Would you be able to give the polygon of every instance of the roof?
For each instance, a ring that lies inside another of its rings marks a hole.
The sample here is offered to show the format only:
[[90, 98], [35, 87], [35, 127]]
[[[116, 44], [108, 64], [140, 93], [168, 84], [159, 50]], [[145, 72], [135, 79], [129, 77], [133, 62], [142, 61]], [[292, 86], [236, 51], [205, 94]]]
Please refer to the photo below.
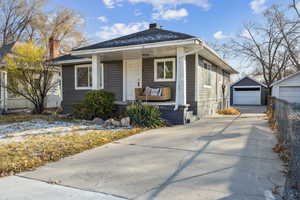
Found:
[[75, 63], [88, 62], [92, 60], [90, 59], [85, 57], [75, 56], [70, 54], [66, 54], [68, 55], [64, 55], [53, 59], [50, 61], [56, 64], [60, 64], [62, 63], [66, 64], [71, 63]]
[[195, 38], [197, 37], [193, 36], [187, 34], [176, 32], [160, 29], [162, 28], [149, 28], [149, 29], [135, 33], [121, 37], [114, 39], [98, 43], [84, 47], [73, 50], [74, 51], [78, 51], [95, 49], [106, 48], [120, 47], [124, 46], [135, 45], [145, 44], [152, 43], [168, 41], [181, 40]]
[[251, 80], [264, 87], [266, 88], [268, 87], [264, 84], [248, 76], [244, 76], [244, 77], [240, 79], [232, 84], [230, 85], [232, 86], [236, 85], [238, 83], [243, 80], [247, 78]]
[[297, 75], [300, 74], [300, 71], [299, 71], [295, 73], [285, 77], [286, 78], [284, 78], [273, 83], [271, 86], [272, 88], [275, 84], [276, 85], [284, 81]]
[[2, 45], [4, 46], [0, 47], [0, 66], [4, 65], [4, 63], [3, 59], [6, 55], [10, 53], [15, 44], [15, 42], [13, 42], [6, 45]]

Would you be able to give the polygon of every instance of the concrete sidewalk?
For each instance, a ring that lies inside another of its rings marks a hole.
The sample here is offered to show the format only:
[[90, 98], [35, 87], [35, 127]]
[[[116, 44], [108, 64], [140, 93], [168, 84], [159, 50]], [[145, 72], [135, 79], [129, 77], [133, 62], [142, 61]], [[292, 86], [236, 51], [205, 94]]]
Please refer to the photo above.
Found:
[[[255, 200], [270, 199], [271, 190], [277, 185], [281, 185], [283, 181], [281, 174], [281, 163], [278, 159], [276, 154], [272, 152], [272, 146], [277, 142], [270, 129], [264, 116], [261, 112], [261, 107], [255, 111], [251, 110], [251, 114], [243, 114], [238, 117], [218, 117], [204, 120], [188, 125], [153, 130], [73, 156], [55, 163], [51, 163], [32, 172], [23, 173], [18, 176], [4, 178], [0, 179], [1, 194], [0, 199], [41, 199], [40, 193], [44, 193], [43, 199], [68, 199], [68, 195], [82, 199], [127, 199], [150, 200], [154, 199], [191, 200]], [[46, 184], [49, 181], [59, 182], [59, 185]], [[14, 179], [20, 182], [14, 184]]]

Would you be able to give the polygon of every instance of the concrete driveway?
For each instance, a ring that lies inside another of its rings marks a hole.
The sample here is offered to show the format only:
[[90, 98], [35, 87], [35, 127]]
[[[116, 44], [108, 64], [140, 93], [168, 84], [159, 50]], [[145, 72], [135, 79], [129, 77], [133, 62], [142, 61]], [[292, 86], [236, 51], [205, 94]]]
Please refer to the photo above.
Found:
[[[264, 107], [247, 107], [241, 116], [229, 117], [216, 117], [199, 121], [190, 125], [159, 129], [153, 130], [70, 157], [55, 163], [51, 163], [34, 171], [0, 179], [1, 194], [0, 199], [38, 199], [95, 199], [120, 200], [124, 199], [145, 200], [159, 199], [174, 200], [254, 200], [271, 199], [271, 190], [277, 185], [282, 185], [283, 179], [281, 175], [281, 163], [271, 149], [276, 140], [268, 125], [263, 113]], [[57, 185], [46, 184], [50, 181], [58, 182]]]

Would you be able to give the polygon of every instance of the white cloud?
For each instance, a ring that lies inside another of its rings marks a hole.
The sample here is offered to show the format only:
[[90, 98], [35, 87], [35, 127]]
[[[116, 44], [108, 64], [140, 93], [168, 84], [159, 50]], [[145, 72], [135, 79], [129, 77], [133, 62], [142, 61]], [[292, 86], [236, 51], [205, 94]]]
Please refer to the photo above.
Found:
[[145, 3], [152, 4], [155, 9], [161, 9], [167, 6], [175, 7], [179, 5], [188, 4], [195, 5], [200, 7], [204, 9], [209, 9], [210, 6], [209, 1], [210, 0], [128, 0], [129, 2], [134, 3]]
[[104, 23], [108, 21], [107, 17], [103, 16], [101, 16], [97, 18], [99, 21], [104, 22]]
[[250, 34], [247, 30], [243, 30], [240, 35], [241, 37], [248, 38], [248, 39], [252, 37], [251, 36]]
[[114, 24], [111, 26], [104, 26], [100, 28], [101, 30], [96, 34], [100, 39], [105, 40], [106, 40], [126, 35], [143, 30], [147, 28], [148, 27], [148, 23], [144, 22], [137, 22], [135, 23], [128, 23], [130, 24], [118, 23]]
[[231, 37], [227, 35], [224, 35], [222, 31], [219, 31], [215, 33], [214, 36], [215, 39], [220, 40], [225, 39]]
[[120, 6], [122, 1], [124, 0], [102, 0], [104, 4], [107, 8], [113, 8], [117, 6]]
[[152, 18], [157, 20], [161, 19], [166, 20], [174, 20], [172, 19], [178, 20], [183, 18], [189, 15], [188, 11], [184, 8], [180, 8], [182, 9], [176, 10], [171, 9], [163, 10], [159, 11], [155, 13], [153, 13]]
[[116, 6], [121, 4], [122, 3], [120, 2], [127, 1], [131, 3], [144, 3], [151, 4], [154, 8], [155, 9], [161, 9], [167, 7], [175, 7], [179, 5], [188, 4], [195, 5], [200, 7], [204, 9], [209, 9], [210, 7], [209, 0], [102, 0], [106, 7], [110, 8], [114, 8]]
[[257, 14], [261, 13], [262, 12], [266, 9], [266, 0], [252, 0], [250, 3], [251, 8], [254, 13]]

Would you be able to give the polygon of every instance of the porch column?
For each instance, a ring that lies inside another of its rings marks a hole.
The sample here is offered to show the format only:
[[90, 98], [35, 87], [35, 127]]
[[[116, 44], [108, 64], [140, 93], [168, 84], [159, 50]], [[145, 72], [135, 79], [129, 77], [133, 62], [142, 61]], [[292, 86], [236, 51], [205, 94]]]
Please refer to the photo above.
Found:
[[185, 54], [184, 47], [177, 47], [177, 67], [176, 86], [176, 105], [175, 109], [176, 109], [181, 105], [186, 105], [186, 58]]
[[100, 76], [101, 62], [100, 55], [95, 54], [93, 55], [92, 56], [92, 86], [93, 90], [99, 90], [100, 88]]

